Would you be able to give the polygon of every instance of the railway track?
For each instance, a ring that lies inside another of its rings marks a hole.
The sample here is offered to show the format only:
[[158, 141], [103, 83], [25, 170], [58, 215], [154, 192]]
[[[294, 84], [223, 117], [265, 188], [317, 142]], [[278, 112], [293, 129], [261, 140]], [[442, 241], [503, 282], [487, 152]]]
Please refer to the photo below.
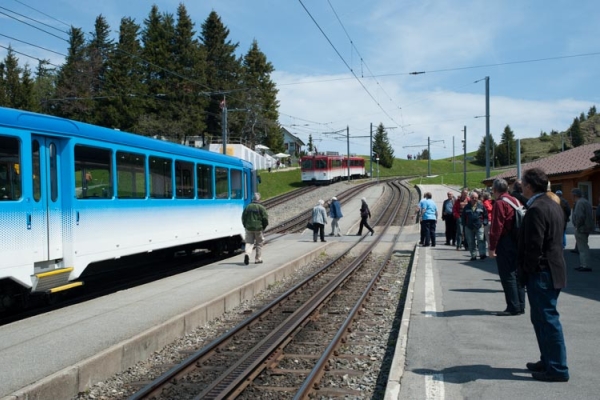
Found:
[[[337, 383], [330, 388], [322, 379], [338, 362], [339, 355], [353, 328], [366, 309], [376, 314], [377, 307], [364, 306], [382, 281], [397, 279], [395, 274], [387, 272], [394, 248], [390, 245], [385, 257], [375, 257], [371, 254], [383, 235], [377, 235], [374, 241], [366, 244], [363, 237], [353, 247], [252, 315], [225, 334], [191, 356], [133, 395], [130, 399], [161, 398], [255, 398], [259, 396], [267, 398], [307, 398], [314, 390], [325, 396], [344, 393], [356, 395], [354, 389], [342, 388]], [[403, 224], [411, 213], [411, 191], [398, 183], [389, 183], [384, 194], [386, 207], [375, 224], [380, 232], [390, 232], [392, 224]], [[290, 368], [290, 359], [299, 360], [300, 368]], [[398, 241], [399, 233], [395, 233], [394, 240]]]

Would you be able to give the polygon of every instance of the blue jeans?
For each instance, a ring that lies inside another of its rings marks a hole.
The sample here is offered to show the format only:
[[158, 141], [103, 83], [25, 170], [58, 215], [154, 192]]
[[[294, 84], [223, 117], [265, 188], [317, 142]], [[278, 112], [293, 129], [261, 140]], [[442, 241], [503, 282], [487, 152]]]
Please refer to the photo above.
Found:
[[465, 237], [471, 257], [476, 257], [478, 251], [480, 256], [486, 256], [486, 244], [484, 238], [484, 227], [482, 226], [478, 228], [473, 228], [465, 227], [464, 229]]
[[536, 336], [541, 356], [541, 360], [546, 367], [546, 371], [550, 376], [569, 377], [566, 355], [566, 348], [561, 324], [559, 320], [559, 314], [556, 308], [557, 300], [561, 290], [553, 288], [553, 282], [550, 270], [547, 268], [541, 272], [529, 275], [526, 284], [528, 297], [530, 305], [530, 315]]

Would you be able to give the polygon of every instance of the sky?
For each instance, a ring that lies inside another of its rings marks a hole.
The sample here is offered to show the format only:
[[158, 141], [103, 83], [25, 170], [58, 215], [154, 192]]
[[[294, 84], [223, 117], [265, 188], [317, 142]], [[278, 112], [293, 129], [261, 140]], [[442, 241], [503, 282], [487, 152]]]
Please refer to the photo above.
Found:
[[17, 54], [22, 65], [27, 62], [35, 68], [38, 57], [62, 65], [68, 46], [64, 32], [71, 25], [92, 33], [96, 16], [104, 15], [116, 39], [121, 18], [132, 17], [141, 25], [155, 3], [161, 12], [175, 13], [180, 2], [185, 5], [198, 31], [212, 10], [216, 11], [230, 32], [229, 40], [238, 44], [238, 55], [246, 54], [254, 39], [276, 71], [270, 76], [277, 85], [281, 125], [308, 144], [309, 134], [318, 150], [368, 155], [371, 129], [383, 124], [396, 157], [405, 158], [429, 148], [433, 159], [462, 156], [462, 140], [466, 129], [468, 152], [477, 150], [486, 134], [486, 77], [489, 84], [489, 131], [497, 143], [506, 126], [510, 126], [517, 138], [536, 138], [541, 132], [566, 131], [577, 116], [600, 104], [599, 76], [600, 72], [600, 24], [597, 17], [597, 3], [590, 0], [485, 0], [230, 0], [158, 1], [0, 0], [0, 58], [5, 58], [7, 45], [24, 54]]

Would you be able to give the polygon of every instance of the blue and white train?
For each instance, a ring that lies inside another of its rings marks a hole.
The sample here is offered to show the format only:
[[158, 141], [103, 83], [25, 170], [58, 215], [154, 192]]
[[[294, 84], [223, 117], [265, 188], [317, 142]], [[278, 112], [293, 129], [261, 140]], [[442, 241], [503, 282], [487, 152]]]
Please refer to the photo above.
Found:
[[240, 219], [243, 209], [251, 200], [257, 184], [256, 172], [251, 163], [233, 157], [141, 136], [45, 115], [0, 107], [0, 312], [5, 310], [30, 293], [54, 293], [81, 285], [80, 276], [92, 264], [135, 254], [203, 248], [215, 251], [234, 251], [241, 247], [244, 230]]

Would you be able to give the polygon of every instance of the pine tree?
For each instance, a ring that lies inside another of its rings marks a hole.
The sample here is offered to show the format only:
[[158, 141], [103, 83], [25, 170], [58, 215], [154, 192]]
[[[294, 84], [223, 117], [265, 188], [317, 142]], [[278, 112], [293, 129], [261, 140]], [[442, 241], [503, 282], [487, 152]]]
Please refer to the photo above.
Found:
[[373, 152], [377, 154], [380, 160], [380, 165], [388, 168], [392, 167], [394, 159], [394, 154], [392, 146], [390, 144], [387, 133], [382, 123], [380, 123], [377, 129], [373, 139]]
[[4, 69], [3, 76], [3, 97], [5, 106], [13, 108], [20, 108], [22, 101], [21, 86], [20, 77], [22, 70], [19, 66], [18, 60], [11, 45], [9, 45], [7, 53], [3, 62]]
[[275, 84], [271, 79], [271, 74], [275, 69], [258, 47], [258, 43], [254, 40], [249, 50], [244, 57], [242, 65], [242, 84], [245, 89], [242, 93], [241, 98], [242, 103], [248, 112], [238, 114], [243, 117], [242, 139], [247, 142], [249, 147], [253, 148], [255, 144], [261, 143], [267, 145], [273, 152], [283, 152], [283, 132], [278, 123], [278, 111], [279, 103], [277, 99], [278, 91]]
[[6, 72], [5, 62], [0, 62], [0, 106], [8, 106], [7, 96], [6, 91], [6, 76], [5, 78]]
[[39, 103], [36, 102], [35, 93], [35, 83], [32, 77], [32, 74], [28, 64], [26, 64], [23, 69], [20, 84], [19, 97], [17, 101], [16, 107], [23, 110], [38, 111], [39, 109]]
[[514, 134], [509, 125], [507, 125], [503, 131], [499, 145], [496, 148], [496, 157], [498, 160], [499, 165], [511, 165], [515, 162], [516, 158], [515, 156], [516, 152], [516, 144], [514, 138]]
[[206, 57], [206, 69], [207, 85], [213, 93], [206, 110], [206, 130], [211, 135], [220, 136], [222, 131], [221, 124], [221, 112], [220, 103], [225, 100], [228, 108], [234, 109], [240, 106], [235, 94], [228, 94], [239, 87], [241, 62], [234, 56], [239, 43], [234, 44], [228, 39], [229, 31], [224, 25], [216, 12], [212, 11], [202, 25], [200, 37]]
[[578, 118], [575, 118], [569, 130], [571, 138], [571, 143], [573, 147], [577, 147], [583, 145], [585, 142], [580, 126], [580, 122]]
[[584, 122], [586, 120], [586, 116], [584, 112], [581, 112], [580, 116], [579, 117], [580, 122]]
[[69, 46], [66, 60], [60, 69], [57, 80], [56, 93], [56, 99], [52, 109], [56, 115], [71, 119], [87, 122], [92, 122], [94, 106], [91, 96], [92, 78], [90, 73], [86, 55], [87, 54], [84, 35], [80, 28], [71, 27], [69, 34]]
[[86, 49], [87, 55], [88, 69], [90, 76], [90, 93], [94, 106], [94, 110], [91, 122], [98, 125], [107, 126], [105, 111], [108, 103], [105, 97], [107, 93], [106, 82], [106, 76], [111, 56], [114, 50], [114, 42], [109, 38], [110, 28], [105, 18], [100, 14], [95, 20], [94, 31], [90, 33], [91, 39], [87, 45]]
[[52, 107], [53, 102], [49, 102], [48, 100], [54, 97], [56, 80], [56, 75], [55, 71], [48, 68], [49, 61], [45, 60], [40, 60], [37, 65], [36, 76], [34, 86], [34, 97], [35, 107], [31, 110], [34, 111], [49, 114], [53, 114]]
[[587, 115], [589, 120], [590, 117], [592, 117], [596, 115], [596, 109], [595, 105], [591, 107], [590, 108]]
[[[475, 160], [476, 165], [486, 166], [486, 136], [483, 136], [482, 140], [476, 153]], [[490, 136], [489, 151], [489, 158], [493, 163], [493, 159], [495, 152], [496, 144], [493, 137], [490, 132], [489, 138]]]
[[140, 57], [141, 46], [138, 36], [141, 28], [131, 17], [121, 19], [119, 30], [119, 36], [114, 52], [108, 61], [108, 68], [106, 74], [106, 88], [107, 98], [105, 104], [103, 119], [105, 126], [138, 133], [136, 125], [143, 112], [146, 101], [146, 86], [143, 82], [144, 72], [144, 67]]

